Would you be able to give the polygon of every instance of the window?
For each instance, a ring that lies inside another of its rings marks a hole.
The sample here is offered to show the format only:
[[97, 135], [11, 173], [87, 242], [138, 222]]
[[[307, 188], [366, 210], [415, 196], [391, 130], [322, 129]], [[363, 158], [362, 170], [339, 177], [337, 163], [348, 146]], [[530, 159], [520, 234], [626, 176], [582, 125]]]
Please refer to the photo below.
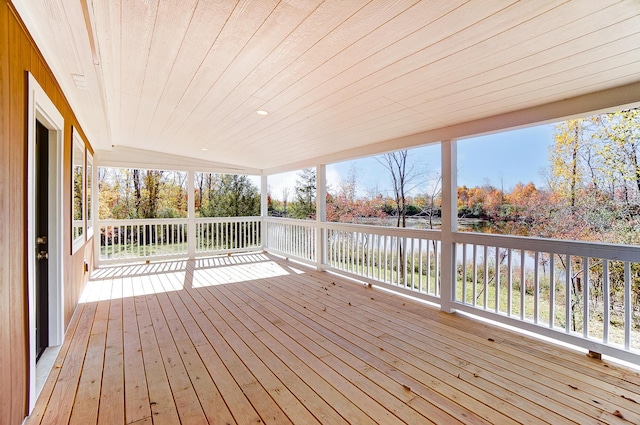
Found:
[[71, 163], [72, 187], [72, 224], [71, 228], [72, 236], [72, 253], [74, 253], [84, 244], [85, 238], [85, 218], [84, 214], [85, 210], [84, 204], [85, 170], [85, 145], [83, 141], [75, 128], [72, 128], [72, 137], [73, 143]]
[[87, 239], [93, 236], [93, 222], [92, 199], [93, 165], [93, 156], [88, 149], [86, 152], [86, 217]]

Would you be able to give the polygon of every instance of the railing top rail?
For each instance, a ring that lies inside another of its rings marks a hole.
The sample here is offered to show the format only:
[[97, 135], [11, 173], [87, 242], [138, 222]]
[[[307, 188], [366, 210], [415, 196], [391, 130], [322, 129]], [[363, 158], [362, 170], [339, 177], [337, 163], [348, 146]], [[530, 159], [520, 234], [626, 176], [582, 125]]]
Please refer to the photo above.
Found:
[[318, 222], [315, 220], [299, 219], [286, 218], [282, 217], [266, 217], [264, 222], [279, 223], [285, 223], [302, 225], [315, 226]]
[[263, 217], [257, 216], [244, 216], [240, 217], [197, 217], [194, 219], [196, 223], [201, 222], [207, 223], [220, 222], [238, 222], [257, 221], [261, 221]]
[[[190, 220], [187, 218], [148, 218], [144, 219], [103, 219], [97, 220], [97, 225], [143, 225], [163, 223], [167, 224], [171, 223], [182, 224], [186, 223]], [[248, 216], [244, 217], [201, 217], [195, 218], [195, 222], [235, 222], [258, 221], [263, 219], [259, 216]]]
[[140, 225], [163, 224], [186, 224], [189, 220], [186, 218], [149, 218], [145, 219], [106, 219], [108, 220], [101, 219], [97, 220], [97, 226], [106, 226], [131, 225]]
[[570, 240], [562, 240], [528, 237], [460, 232], [455, 232], [453, 235], [453, 242], [514, 249], [567, 255], [584, 256], [592, 258], [597, 258], [623, 261], [640, 262], [640, 246], [601, 243]]
[[[367, 233], [394, 236], [412, 237], [435, 240], [441, 240], [441, 231], [428, 229], [402, 228], [387, 226], [382, 226], [352, 223], [322, 222], [320, 226], [327, 229], [334, 230], [355, 231], [363, 233]], [[318, 222], [311, 220], [306, 220], [286, 218], [276, 217], [270, 217], [265, 219], [266, 222], [275, 223], [305, 225], [312, 227], [318, 226]]]
[[336, 230], [356, 231], [364, 233], [368, 233], [395, 236], [411, 237], [435, 240], [441, 240], [441, 231], [439, 230], [409, 228], [402, 228], [387, 226], [381, 226], [361, 224], [349, 223], [323, 222], [322, 226], [327, 229]]

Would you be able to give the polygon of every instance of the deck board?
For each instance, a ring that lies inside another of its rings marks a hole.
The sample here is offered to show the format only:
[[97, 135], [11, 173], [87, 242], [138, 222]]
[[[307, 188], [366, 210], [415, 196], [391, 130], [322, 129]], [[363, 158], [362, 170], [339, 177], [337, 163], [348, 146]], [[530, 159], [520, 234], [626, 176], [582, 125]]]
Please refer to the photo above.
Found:
[[188, 261], [99, 269], [92, 276], [68, 330], [66, 341], [27, 425], [72, 423], [225, 424], [456, 423], [472, 424], [545, 423], [640, 423], [640, 373], [615, 363], [591, 359], [580, 352], [535, 339], [457, 314], [446, 314], [429, 305], [262, 254], [249, 254]]
[[[429, 347], [430, 351], [426, 352], [418, 346], [406, 342], [417, 338], [415, 333], [397, 336], [397, 328], [390, 327], [384, 323], [376, 323], [376, 331], [382, 333], [378, 338], [388, 343], [384, 346], [386, 353], [392, 353], [399, 358], [413, 357], [411, 364], [418, 367], [423, 372], [431, 372], [431, 376], [446, 382], [455, 377], [443, 375], [448, 373], [456, 367], [464, 364], [464, 359], [448, 353], [449, 347], [432, 338], [419, 345]], [[478, 363], [460, 368], [468, 373], [459, 373], [456, 378], [466, 380], [468, 384], [475, 385], [483, 391], [479, 392], [467, 386], [469, 395], [498, 394], [501, 401], [510, 400], [520, 406], [525, 413], [519, 412], [519, 416], [523, 422], [531, 422], [533, 418], [525, 412], [538, 411], [537, 406], [526, 403], [527, 399], [516, 398], [511, 392], [515, 389], [527, 393], [532, 400], [540, 400], [541, 395], [531, 392], [526, 388], [515, 386], [516, 382], [506, 381], [500, 375], [491, 372], [492, 368], [481, 369], [483, 352], [478, 352]], [[360, 316], [351, 316], [352, 320], [344, 321], [343, 327], [349, 327], [352, 333], [351, 339], [358, 338], [359, 334], [365, 333], [368, 326], [358, 326], [361, 321], [357, 320], [368, 317], [359, 312]], [[562, 418], [545, 411], [539, 411], [547, 416], [546, 420], [561, 424]], [[489, 406], [495, 406], [499, 401], [485, 398], [481, 400]], [[477, 381], [481, 374], [492, 375], [484, 377], [486, 381], [478, 385]], [[350, 309], [344, 309], [340, 314], [349, 315]], [[505, 421], [505, 419], [492, 417], [492, 421]], [[502, 388], [493, 384], [502, 381]], [[367, 344], [364, 338], [358, 345]], [[503, 409], [508, 410], [513, 408], [505, 405]], [[407, 322], [406, 327], [415, 328]], [[554, 403], [551, 399], [543, 402]], [[392, 316], [386, 320], [393, 320]], [[454, 347], [457, 351], [461, 347]], [[511, 412], [512, 416], [517, 412]], [[415, 372], [412, 376], [416, 376]]]

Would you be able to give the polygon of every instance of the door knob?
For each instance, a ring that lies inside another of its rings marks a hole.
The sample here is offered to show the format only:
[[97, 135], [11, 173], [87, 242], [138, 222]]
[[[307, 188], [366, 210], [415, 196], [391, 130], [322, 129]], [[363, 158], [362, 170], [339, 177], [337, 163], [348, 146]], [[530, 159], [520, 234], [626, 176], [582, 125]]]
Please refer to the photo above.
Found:
[[48, 253], [49, 252], [44, 251], [40, 251], [37, 255], [37, 259], [40, 260], [47, 259], [49, 258]]
[[37, 244], [42, 245], [47, 243], [47, 237], [45, 236], [39, 236], [37, 239]]

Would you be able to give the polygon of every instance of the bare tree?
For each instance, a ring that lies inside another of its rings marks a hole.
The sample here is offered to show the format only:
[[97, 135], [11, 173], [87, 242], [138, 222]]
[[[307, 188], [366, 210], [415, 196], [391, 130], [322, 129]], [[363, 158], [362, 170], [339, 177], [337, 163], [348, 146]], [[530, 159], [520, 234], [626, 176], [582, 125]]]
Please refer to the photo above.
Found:
[[[386, 168], [390, 173], [393, 185], [394, 194], [394, 198], [397, 208], [397, 214], [396, 227], [406, 227], [406, 222], [407, 202], [406, 193], [410, 190], [408, 186], [416, 176], [412, 164], [408, 164], [407, 158], [408, 156], [408, 149], [385, 154], [375, 159]], [[399, 277], [400, 281], [404, 283], [406, 279], [406, 272], [404, 242], [404, 237], [397, 237], [398, 251], [398, 269], [400, 273]]]
[[416, 176], [413, 165], [408, 163], [408, 150], [395, 151], [397, 152], [387, 153], [375, 159], [388, 170], [392, 179], [394, 194], [394, 198], [397, 208], [397, 227], [406, 227], [406, 222], [407, 202], [406, 193], [410, 190], [408, 186], [412, 183]]
[[441, 173], [437, 173], [434, 178], [434, 182], [431, 188], [430, 193], [425, 192], [425, 202], [421, 209], [421, 213], [427, 217], [428, 221], [429, 229], [433, 229], [433, 217], [437, 212], [438, 208], [436, 204], [436, 200], [441, 196], [442, 181], [442, 177]]

